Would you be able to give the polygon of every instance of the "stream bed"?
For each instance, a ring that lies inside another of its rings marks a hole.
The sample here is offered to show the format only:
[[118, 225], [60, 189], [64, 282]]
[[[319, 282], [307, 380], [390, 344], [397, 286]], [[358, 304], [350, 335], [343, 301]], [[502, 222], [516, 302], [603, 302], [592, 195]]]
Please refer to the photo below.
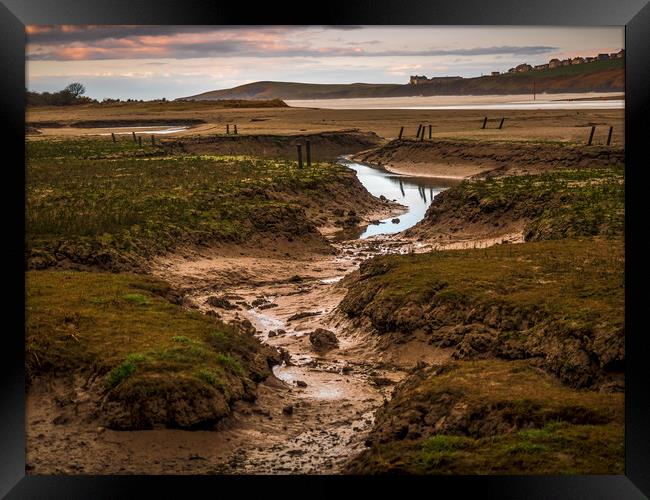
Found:
[[460, 181], [454, 179], [408, 176], [392, 173], [386, 170], [347, 160], [339, 159], [340, 163], [355, 171], [360, 182], [375, 197], [383, 196], [390, 200], [395, 201], [407, 207], [407, 211], [401, 215], [379, 220], [377, 224], [369, 224], [360, 234], [354, 235], [360, 239], [364, 239], [381, 234], [385, 235], [394, 234], [405, 230], [413, 226], [423, 219], [427, 209], [436, 195]]

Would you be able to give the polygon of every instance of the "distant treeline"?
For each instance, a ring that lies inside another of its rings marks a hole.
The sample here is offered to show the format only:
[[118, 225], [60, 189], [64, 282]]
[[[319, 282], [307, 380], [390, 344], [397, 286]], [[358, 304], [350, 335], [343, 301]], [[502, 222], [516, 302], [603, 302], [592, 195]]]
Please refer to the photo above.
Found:
[[41, 93], [29, 91], [26, 92], [27, 102], [27, 106], [63, 106], [81, 104], [96, 103], [96, 100], [82, 96], [76, 96], [70, 92], [65, 90], [57, 92], [45, 92]]
[[[118, 99], [106, 98], [101, 101], [84, 96], [86, 89], [81, 83], [75, 82], [65, 87], [63, 90], [56, 92], [38, 92], [26, 90], [26, 100], [27, 106], [62, 106], [86, 104], [113, 104], [125, 102], [129, 103], [136, 102], [145, 102], [144, 100], [130, 99], [124, 100]], [[166, 98], [152, 100], [147, 102], [168, 102]]]

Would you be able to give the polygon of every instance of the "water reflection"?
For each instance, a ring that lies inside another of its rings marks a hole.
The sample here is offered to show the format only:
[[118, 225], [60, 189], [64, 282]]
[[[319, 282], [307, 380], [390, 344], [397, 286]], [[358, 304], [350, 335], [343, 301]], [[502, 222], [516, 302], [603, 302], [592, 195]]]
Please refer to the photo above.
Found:
[[[408, 207], [408, 212], [393, 218], [381, 220], [379, 224], [371, 224], [359, 235], [349, 237], [367, 238], [379, 234], [391, 234], [399, 232], [413, 226], [423, 218], [427, 209], [434, 197], [445, 189], [459, 182], [454, 179], [447, 179], [423, 177], [400, 176], [386, 171], [361, 164], [342, 160], [341, 162], [355, 171], [360, 181], [371, 194], [378, 197], [382, 195], [388, 198]], [[398, 218], [400, 222], [392, 222]]]

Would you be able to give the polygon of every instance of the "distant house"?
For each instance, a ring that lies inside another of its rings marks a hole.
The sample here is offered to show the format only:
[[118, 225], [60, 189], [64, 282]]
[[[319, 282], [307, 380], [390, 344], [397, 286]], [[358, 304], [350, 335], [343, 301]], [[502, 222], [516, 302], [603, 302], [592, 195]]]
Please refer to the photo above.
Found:
[[513, 68], [508, 69], [508, 73], [514, 73], [516, 72], [516, 68], [513, 67]]
[[491, 76], [499, 76], [501, 73], [498, 71], [492, 71], [491, 74]]
[[589, 63], [592, 62], [596, 61], [597, 59], [596, 57], [592, 57], [590, 56], [585, 58], [585, 62]]
[[528, 64], [524, 63], [519, 65], [515, 67], [516, 72], [520, 73], [524, 72], [528, 72], [532, 70], [532, 66]]
[[410, 76], [410, 84], [414, 85], [428, 82], [429, 81], [427, 77], [423, 75], [414, 75]]
[[609, 54], [605, 53], [602, 53], [598, 54], [597, 58], [602, 61], [603, 60], [609, 60]]
[[621, 49], [618, 53], [616, 53], [614, 57], [617, 58], [624, 58], [625, 56], [625, 49]]
[[538, 71], [540, 70], [544, 70], [549, 68], [549, 64], [542, 64], [534, 66], [534, 70]]
[[570, 66], [572, 62], [571, 61], [573, 60], [569, 59], [565, 59], [561, 61], [561, 65], [564, 66]]
[[553, 69], [558, 67], [561, 66], [561, 62], [559, 59], [555, 58], [549, 61], [549, 68]]
[[571, 62], [572, 65], [581, 64], [585, 63], [585, 58], [581, 57], [574, 57]]

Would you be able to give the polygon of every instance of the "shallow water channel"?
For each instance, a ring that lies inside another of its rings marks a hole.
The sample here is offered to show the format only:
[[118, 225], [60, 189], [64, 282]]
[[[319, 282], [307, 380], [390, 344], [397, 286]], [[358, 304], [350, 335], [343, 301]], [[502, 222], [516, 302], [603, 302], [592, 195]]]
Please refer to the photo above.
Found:
[[460, 181], [452, 179], [398, 175], [376, 167], [341, 159], [339, 162], [355, 171], [359, 180], [370, 193], [377, 197], [382, 195], [407, 207], [407, 212], [398, 216], [380, 220], [378, 224], [370, 224], [356, 237], [363, 239], [382, 234], [394, 234], [405, 230], [413, 226], [423, 218], [427, 209], [436, 195]]

